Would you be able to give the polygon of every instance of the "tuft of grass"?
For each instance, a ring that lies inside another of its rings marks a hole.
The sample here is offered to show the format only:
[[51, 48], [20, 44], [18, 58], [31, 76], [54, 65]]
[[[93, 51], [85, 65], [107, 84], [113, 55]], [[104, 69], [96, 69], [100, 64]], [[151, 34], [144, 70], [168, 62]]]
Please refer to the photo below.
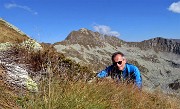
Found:
[[0, 81], [0, 108], [3, 109], [17, 109], [20, 107], [16, 104], [17, 98], [18, 96], [14, 93], [18, 93], [12, 90], [14, 89], [11, 89], [11, 87], [8, 87], [4, 82]]

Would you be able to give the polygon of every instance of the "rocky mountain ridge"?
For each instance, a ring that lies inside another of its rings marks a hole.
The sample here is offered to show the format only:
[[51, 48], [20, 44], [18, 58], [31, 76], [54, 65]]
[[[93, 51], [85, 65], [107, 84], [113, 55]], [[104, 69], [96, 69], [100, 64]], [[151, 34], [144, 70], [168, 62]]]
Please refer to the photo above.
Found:
[[[83, 28], [81, 28], [81, 29], [77, 31], [73, 31], [68, 35], [64, 41], [60, 42], [60, 43], [65, 45], [74, 44], [79, 44], [85, 46], [90, 45], [88, 46], [93, 47], [97, 46], [100, 47], [100, 48], [105, 46], [105, 43], [109, 43], [111, 45], [115, 47], [117, 46], [126, 45], [130, 47], [138, 47], [141, 49], [147, 50], [149, 49], [153, 49], [158, 52], [158, 51], [167, 52], [171, 52], [176, 54], [180, 54], [180, 39], [167, 39], [160, 37], [153, 38], [148, 40], [146, 40], [139, 42], [127, 42], [120, 39], [114, 36], [111, 36], [103, 35], [97, 32], [94, 32], [90, 30]], [[59, 42], [58, 42], [53, 45], [58, 45]]]
[[141, 42], [132, 42], [128, 43], [129, 46], [133, 46], [138, 47], [142, 49], [148, 50], [149, 49], [154, 49], [157, 53], [158, 51], [167, 52], [171, 52], [176, 54], [180, 54], [180, 42], [177, 40], [170, 39], [166, 39], [161, 37], [156, 37], [158, 38], [148, 39], [150, 40], [145, 40]]
[[171, 39], [173, 40], [179, 43], [180, 43], [180, 39]]

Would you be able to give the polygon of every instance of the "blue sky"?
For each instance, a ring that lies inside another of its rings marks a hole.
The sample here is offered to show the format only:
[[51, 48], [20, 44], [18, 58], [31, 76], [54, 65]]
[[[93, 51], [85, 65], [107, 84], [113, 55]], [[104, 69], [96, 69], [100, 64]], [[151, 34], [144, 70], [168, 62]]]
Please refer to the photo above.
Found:
[[0, 0], [0, 17], [4, 19], [17, 27], [32, 38], [33, 38], [40, 42], [53, 43], [61, 41], [65, 39], [70, 32], [74, 30], [78, 30], [81, 28], [86, 28], [93, 31], [97, 31], [103, 34], [114, 35], [125, 41], [141, 41], [152, 38], [157, 37], [180, 39], [180, 0]]

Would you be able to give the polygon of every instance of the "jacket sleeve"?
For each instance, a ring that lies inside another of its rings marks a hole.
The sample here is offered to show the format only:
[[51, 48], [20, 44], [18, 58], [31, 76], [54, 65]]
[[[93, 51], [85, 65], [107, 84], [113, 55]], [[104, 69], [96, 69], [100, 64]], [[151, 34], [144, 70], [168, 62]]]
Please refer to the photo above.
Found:
[[139, 70], [135, 65], [134, 69], [135, 77], [135, 84], [140, 90], [142, 87], [142, 80], [141, 75]]
[[111, 71], [112, 67], [113, 66], [108, 66], [107, 68], [101, 71], [97, 74], [97, 77], [102, 78], [109, 76], [109, 72]]

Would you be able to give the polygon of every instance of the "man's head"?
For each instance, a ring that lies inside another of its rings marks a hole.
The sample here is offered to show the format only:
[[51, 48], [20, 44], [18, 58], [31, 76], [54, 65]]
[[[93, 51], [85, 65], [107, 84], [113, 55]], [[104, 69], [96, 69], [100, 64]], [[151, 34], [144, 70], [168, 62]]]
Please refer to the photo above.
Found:
[[126, 60], [123, 53], [121, 52], [116, 52], [112, 55], [112, 59], [113, 65], [117, 66], [119, 70], [123, 70], [125, 66]]

